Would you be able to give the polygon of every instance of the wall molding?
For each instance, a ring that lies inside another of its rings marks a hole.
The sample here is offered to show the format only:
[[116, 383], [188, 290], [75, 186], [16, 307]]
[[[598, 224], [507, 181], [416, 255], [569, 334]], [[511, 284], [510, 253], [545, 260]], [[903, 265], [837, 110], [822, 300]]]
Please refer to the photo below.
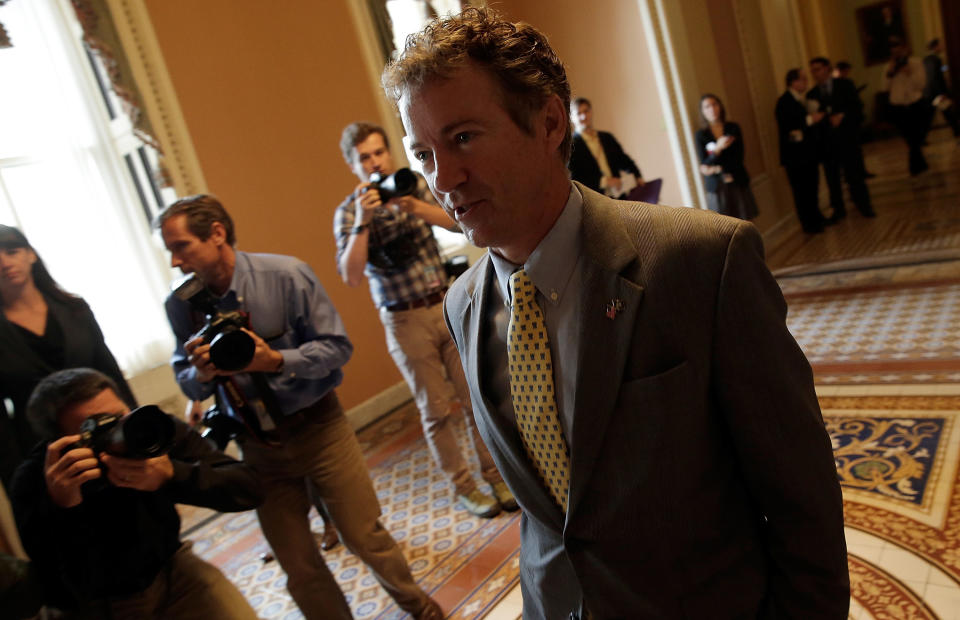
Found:
[[158, 41], [144, 0], [106, 0], [116, 26], [121, 43], [130, 63], [134, 79], [141, 90], [146, 110], [163, 152], [163, 161], [178, 195], [182, 196], [205, 192], [207, 187], [198, 158]]
[[[638, 0], [645, 37], [652, 58], [658, 93], [664, 113], [664, 120], [678, 177], [683, 204], [697, 208], [705, 208], [706, 201], [699, 169], [699, 160], [693, 138], [695, 129], [680, 102], [686, 101], [684, 90], [685, 81], [678, 67], [676, 55], [678, 51], [673, 42], [675, 39], [685, 41], [683, 21], [679, 6], [659, 0]], [[696, 82], [695, 76], [691, 76], [689, 81]]]
[[366, 426], [400, 406], [412, 400], [412, 395], [406, 383], [402, 381], [391, 386], [356, 406], [346, 411], [346, 417], [354, 429], [358, 430]]

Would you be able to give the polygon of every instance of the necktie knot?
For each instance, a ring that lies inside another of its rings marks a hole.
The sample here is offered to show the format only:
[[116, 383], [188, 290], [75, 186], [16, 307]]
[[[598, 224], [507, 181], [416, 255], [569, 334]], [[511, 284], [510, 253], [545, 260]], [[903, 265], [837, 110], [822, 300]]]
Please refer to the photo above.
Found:
[[528, 303], [533, 300], [535, 292], [535, 286], [527, 273], [524, 269], [520, 269], [511, 274], [509, 280], [509, 284], [511, 295], [511, 304]]

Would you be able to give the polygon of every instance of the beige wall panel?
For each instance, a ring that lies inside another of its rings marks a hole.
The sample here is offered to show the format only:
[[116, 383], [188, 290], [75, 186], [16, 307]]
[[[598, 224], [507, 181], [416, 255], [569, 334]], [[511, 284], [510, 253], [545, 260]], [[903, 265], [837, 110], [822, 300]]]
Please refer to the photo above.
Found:
[[545, 33], [565, 64], [574, 96], [581, 95], [590, 99], [594, 105], [596, 127], [614, 134], [629, 155], [634, 159], [646, 178], [663, 177], [664, 183], [660, 201], [665, 204], [681, 205], [678, 175], [672, 157], [663, 111], [657, 93], [653, 66], [644, 37], [637, 3], [618, 0], [598, 0], [588, 3], [577, 0], [558, 0], [550, 2], [539, 0], [508, 0], [495, 6], [511, 19], [527, 21]]
[[395, 385], [401, 379], [386, 351], [382, 329], [366, 288], [348, 289], [336, 274], [332, 219], [333, 209], [357, 182], [345, 165], [337, 147], [341, 129], [352, 120], [382, 121], [376, 99], [382, 96], [368, 76], [357, 35], [346, 0], [327, 1], [287, 0], [267, 4], [250, 0], [147, 0], [148, 10], [210, 191], [219, 196], [236, 220], [240, 248], [247, 251], [291, 254], [306, 260], [316, 272], [342, 316], [356, 349], [339, 395], [349, 408]]

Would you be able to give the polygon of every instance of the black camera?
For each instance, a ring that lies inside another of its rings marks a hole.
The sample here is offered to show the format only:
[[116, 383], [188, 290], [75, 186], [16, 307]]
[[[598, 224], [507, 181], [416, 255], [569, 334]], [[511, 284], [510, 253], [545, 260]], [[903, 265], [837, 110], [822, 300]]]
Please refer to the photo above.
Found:
[[243, 423], [232, 416], [220, 410], [217, 405], [212, 405], [204, 414], [202, 420], [203, 425], [207, 427], [201, 434], [202, 437], [213, 442], [219, 450], [223, 451], [231, 440], [244, 433], [246, 429]]
[[74, 449], [88, 447], [98, 454], [104, 452], [111, 455], [131, 459], [148, 459], [166, 454], [172, 446], [175, 434], [175, 426], [171, 417], [154, 405], [147, 405], [136, 409], [126, 415], [105, 413], [95, 414], [84, 420], [79, 429], [80, 439], [64, 448], [63, 453]]
[[386, 202], [396, 197], [400, 197], [413, 194], [417, 187], [418, 182], [415, 174], [409, 168], [403, 168], [384, 178], [379, 172], [375, 172], [370, 175], [370, 183], [380, 194], [381, 201]]
[[215, 367], [222, 370], [233, 371], [244, 369], [252, 361], [255, 351], [255, 343], [252, 337], [242, 330], [250, 327], [247, 315], [238, 311], [222, 311], [216, 307], [216, 299], [207, 289], [204, 283], [194, 274], [190, 274], [174, 285], [173, 293], [177, 297], [188, 302], [196, 310], [205, 316], [206, 324], [189, 339], [201, 338], [203, 342], [210, 345], [210, 358]]

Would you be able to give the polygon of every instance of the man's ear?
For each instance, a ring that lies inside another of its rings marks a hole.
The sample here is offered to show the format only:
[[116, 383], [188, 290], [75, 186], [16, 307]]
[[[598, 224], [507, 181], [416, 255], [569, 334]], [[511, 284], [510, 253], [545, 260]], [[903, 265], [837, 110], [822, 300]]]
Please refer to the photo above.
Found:
[[549, 151], [556, 151], [566, 136], [567, 129], [571, 122], [569, 114], [560, 97], [554, 94], [549, 97], [541, 113], [541, 117]]
[[227, 235], [226, 230], [222, 223], [218, 221], [214, 221], [211, 226], [210, 238], [211, 238], [219, 245], [226, 243]]

